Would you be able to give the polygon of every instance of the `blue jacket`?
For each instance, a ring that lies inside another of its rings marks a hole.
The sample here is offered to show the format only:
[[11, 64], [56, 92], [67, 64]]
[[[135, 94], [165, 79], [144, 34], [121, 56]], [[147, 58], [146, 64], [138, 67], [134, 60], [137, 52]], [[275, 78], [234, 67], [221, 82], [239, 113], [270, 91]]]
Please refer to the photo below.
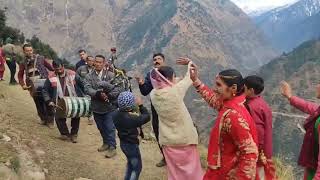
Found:
[[81, 59], [81, 60], [76, 63], [76, 69], [75, 70], [77, 71], [79, 67], [84, 66], [82, 65], [86, 65], [86, 62], [85, 61]]

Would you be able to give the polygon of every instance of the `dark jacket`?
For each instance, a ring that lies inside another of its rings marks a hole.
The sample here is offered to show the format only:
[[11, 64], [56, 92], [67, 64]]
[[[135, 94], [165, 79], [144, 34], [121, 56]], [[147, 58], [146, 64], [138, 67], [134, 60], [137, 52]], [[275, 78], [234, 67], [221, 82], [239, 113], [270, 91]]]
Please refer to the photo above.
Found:
[[[153, 88], [150, 77], [150, 72], [148, 72], [145, 78], [144, 84], [143, 85], [139, 85], [139, 88], [142, 95], [145, 96], [149, 95], [149, 94], [153, 89]], [[152, 101], [151, 103], [152, 119], [153, 122], [158, 122], [158, 115], [152, 104]]]
[[150, 121], [150, 116], [148, 110], [142, 105], [140, 105], [139, 108], [141, 115], [139, 115], [135, 113], [122, 111], [118, 110], [112, 113], [113, 120], [116, 128], [118, 132], [118, 134], [120, 141], [127, 143], [139, 144], [139, 138], [138, 140], [139, 133], [138, 128], [149, 121]]
[[[117, 99], [119, 95], [121, 92], [121, 90], [110, 83], [110, 82], [114, 76], [114, 74], [113, 73], [109, 71], [103, 70], [102, 77], [100, 81], [98, 75], [95, 70], [91, 72], [85, 77], [84, 84], [84, 89], [86, 94], [90, 96], [91, 96], [91, 107], [93, 112], [95, 113], [102, 114], [107, 113], [113, 111], [117, 108]], [[101, 100], [98, 96], [100, 92], [104, 92], [108, 95], [109, 101], [105, 101]]]
[[93, 70], [89, 68], [88, 65], [84, 65], [80, 67], [79, 67], [76, 72], [76, 82], [77, 86], [76, 87], [76, 91], [78, 96], [81, 97], [85, 96], [84, 85], [84, 80], [87, 74]]
[[84, 65], [86, 65], [86, 62], [84, 60], [80, 59], [76, 64], [76, 70], [77, 72], [78, 68]]
[[[44, 86], [42, 90], [42, 94], [44, 99], [46, 103], [53, 102], [55, 102], [58, 95], [57, 88], [57, 82], [52, 78], [56, 78], [56, 76], [54, 72], [50, 72], [49, 75], [44, 84]], [[64, 77], [60, 77], [59, 80], [61, 84], [62, 89], [64, 92], [63, 96], [69, 96], [72, 94], [76, 96], [75, 91], [75, 72], [71, 70], [65, 69], [65, 75]], [[71, 84], [72, 89], [71, 91], [73, 92], [69, 92], [68, 89], [64, 83], [68, 83]]]

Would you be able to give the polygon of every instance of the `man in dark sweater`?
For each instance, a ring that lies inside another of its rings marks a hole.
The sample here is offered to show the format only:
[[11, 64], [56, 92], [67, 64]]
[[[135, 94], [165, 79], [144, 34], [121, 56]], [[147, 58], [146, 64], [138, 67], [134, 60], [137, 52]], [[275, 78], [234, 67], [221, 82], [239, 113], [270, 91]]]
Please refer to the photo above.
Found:
[[[120, 141], [120, 145], [121, 149], [127, 158], [127, 169], [126, 174], [124, 180], [138, 180], [140, 173], [142, 169], [142, 163], [141, 156], [139, 148], [139, 138], [138, 140], [139, 133], [138, 128], [149, 121], [150, 121], [150, 116], [147, 109], [143, 106], [141, 98], [135, 98], [131, 92], [125, 92], [121, 93], [118, 98], [119, 109], [112, 114], [115, 125], [117, 129]], [[135, 104], [139, 105], [139, 109], [141, 114], [135, 113], [133, 111]]]
[[[140, 91], [142, 95], [146, 96], [150, 94], [150, 93], [153, 89], [150, 78], [150, 72], [148, 72], [145, 78], [145, 79], [139, 77], [135, 77], [138, 82]], [[151, 102], [152, 120], [152, 125], [154, 133], [158, 143], [160, 149], [162, 154], [163, 154], [162, 151], [161, 147], [159, 144], [159, 124], [158, 115]], [[153, 62], [154, 68], [158, 68], [165, 65], [165, 56], [161, 53], [157, 53], [153, 55]], [[160, 162], [155, 165], [158, 167], [162, 167], [166, 165], [165, 160], [163, 155], [163, 158]]]

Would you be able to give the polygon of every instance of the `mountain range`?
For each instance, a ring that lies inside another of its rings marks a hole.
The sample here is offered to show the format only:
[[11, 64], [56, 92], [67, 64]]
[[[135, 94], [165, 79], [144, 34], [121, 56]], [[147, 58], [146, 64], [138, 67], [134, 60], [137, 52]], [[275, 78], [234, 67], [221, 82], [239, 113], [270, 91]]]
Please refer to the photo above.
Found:
[[320, 0], [301, 0], [293, 4], [276, 8], [261, 15], [253, 18], [259, 28], [261, 28], [273, 47], [282, 51], [288, 52], [302, 43], [306, 41], [320, 37], [320, 19], [319, 21], [320, 13]]
[[77, 51], [81, 48], [87, 49], [90, 54], [108, 54], [111, 47], [117, 46], [119, 53], [119, 63], [130, 70], [137, 66], [144, 71], [151, 66], [150, 60], [152, 53], [159, 51], [164, 52], [171, 63], [179, 56], [189, 56], [199, 63], [204, 65], [204, 71], [211, 72], [216, 72], [216, 70], [232, 66], [242, 69], [256, 69], [276, 55], [276, 51], [268, 45], [261, 31], [256, 28], [247, 15], [231, 2], [227, 0], [167, 0], [159, 1], [151, 0], [147, 1], [135, 0], [82, 0], [74, 1], [64, 0], [60, 1], [48, 0], [39, 1], [35, 0], [26, 1], [22, 0], [0, 0], [0, 6], [7, 7], [8, 25], [22, 30], [27, 37], [36, 35], [45, 42], [49, 44], [57, 51], [59, 55], [73, 62], [77, 60]]

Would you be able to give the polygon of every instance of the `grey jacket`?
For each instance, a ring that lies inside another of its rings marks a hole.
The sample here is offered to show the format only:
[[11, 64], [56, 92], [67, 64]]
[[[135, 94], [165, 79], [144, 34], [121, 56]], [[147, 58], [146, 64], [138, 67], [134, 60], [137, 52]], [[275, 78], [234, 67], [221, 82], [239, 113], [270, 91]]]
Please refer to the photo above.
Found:
[[87, 74], [93, 70], [89, 68], [88, 65], [84, 65], [82, 66], [81, 66], [77, 69], [75, 78], [77, 86], [76, 87], [77, 95], [80, 97], [82, 97], [86, 95], [84, 89], [84, 80]]
[[[113, 111], [117, 108], [117, 99], [120, 93], [121, 93], [121, 89], [118, 88], [111, 84], [110, 82], [114, 76], [114, 74], [113, 73], [109, 71], [103, 70], [102, 77], [100, 81], [98, 75], [95, 70], [91, 72], [85, 77], [84, 84], [84, 90], [87, 95], [91, 96], [91, 107], [93, 112], [95, 113], [102, 114], [107, 113]], [[102, 100], [98, 97], [96, 96], [98, 91], [102, 91], [106, 93], [109, 99], [109, 101], [107, 102]]]

